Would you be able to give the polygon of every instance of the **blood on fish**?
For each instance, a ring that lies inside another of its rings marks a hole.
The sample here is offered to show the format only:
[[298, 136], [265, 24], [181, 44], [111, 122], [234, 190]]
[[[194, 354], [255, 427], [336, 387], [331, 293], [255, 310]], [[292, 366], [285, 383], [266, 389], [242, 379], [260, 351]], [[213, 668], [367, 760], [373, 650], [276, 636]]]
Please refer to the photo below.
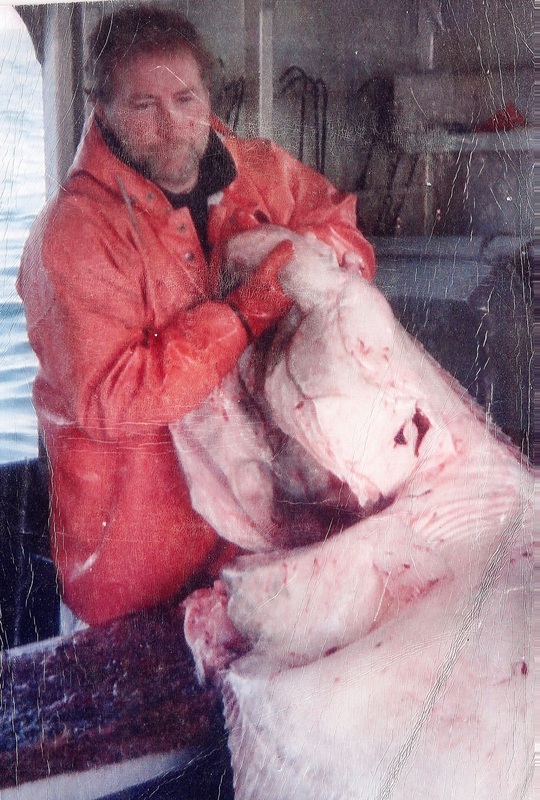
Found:
[[366, 345], [363, 340], [358, 339], [357, 342], [357, 347], [358, 351], [364, 355], [368, 355], [372, 350], [372, 348], [371, 347]]
[[526, 662], [524, 660], [521, 665], [521, 674], [525, 676], [528, 672], [528, 667]]
[[406, 445], [407, 441], [404, 435], [404, 426], [402, 426], [394, 438], [394, 441], [396, 445]]
[[415, 448], [415, 456], [419, 456], [419, 448], [424, 437], [431, 426], [429, 419], [426, 417], [420, 409], [416, 408], [416, 410], [412, 420], [418, 431], [418, 436]]

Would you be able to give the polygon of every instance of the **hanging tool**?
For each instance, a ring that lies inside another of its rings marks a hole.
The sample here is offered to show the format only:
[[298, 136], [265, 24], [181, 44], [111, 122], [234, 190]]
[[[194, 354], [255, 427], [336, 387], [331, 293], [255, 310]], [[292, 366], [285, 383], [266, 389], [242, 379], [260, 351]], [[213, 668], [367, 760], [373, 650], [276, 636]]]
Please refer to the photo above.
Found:
[[[319, 77], [313, 84], [314, 100], [314, 112], [316, 136], [316, 167], [322, 175], [325, 171], [326, 152], [327, 124], [328, 90], [323, 79]], [[321, 108], [319, 108], [319, 100], [321, 100]]]
[[232, 80], [225, 84], [223, 88], [223, 93], [226, 110], [224, 114], [226, 123], [236, 132], [243, 104], [245, 92], [245, 79], [243, 76]]
[[245, 97], [245, 86], [246, 82], [243, 76], [226, 81], [226, 72], [225, 65], [221, 57], [217, 63], [217, 68], [216, 72], [219, 72], [214, 85], [214, 94], [213, 107], [217, 109], [219, 116], [227, 128], [229, 132], [236, 132]]
[[301, 85], [300, 106], [300, 124], [298, 157], [301, 162], [304, 158], [307, 109], [307, 104], [310, 94], [312, 98], [313, 116], [313, 122], [315, 138], [315, 166], [319, 172], [324, 173], [326, 156], [327, 122], [328, 94], [327, 86], [322, 78], [313, 79], [300, 66], [293, 65], [284, 71], [279, 79], [281, 86], [278, 96], [283, 96], [288, 90]]

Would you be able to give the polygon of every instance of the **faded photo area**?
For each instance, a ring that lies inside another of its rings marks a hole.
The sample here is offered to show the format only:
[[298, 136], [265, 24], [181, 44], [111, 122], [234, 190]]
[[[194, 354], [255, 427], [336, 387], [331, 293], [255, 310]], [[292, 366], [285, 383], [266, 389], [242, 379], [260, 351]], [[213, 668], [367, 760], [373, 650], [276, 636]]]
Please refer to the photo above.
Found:
[[533, 104], [532, 5], [510, 0], [406, 0], [400, 4], [371, 0], [181, 0], [0, 4], [0, 800], [412, 800], [531, 800], [534, 751], [531, 653], [534, 448], [532, 410]]

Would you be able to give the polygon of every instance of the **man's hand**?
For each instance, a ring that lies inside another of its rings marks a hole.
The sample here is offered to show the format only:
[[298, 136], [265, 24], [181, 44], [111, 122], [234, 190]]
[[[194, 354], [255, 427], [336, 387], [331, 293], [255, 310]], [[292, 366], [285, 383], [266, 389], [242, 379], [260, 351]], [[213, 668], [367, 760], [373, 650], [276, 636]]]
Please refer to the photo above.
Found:
[[[252, 337], [256, 337], [280, 317], [291, 305], [290, 296], [303, 310], [307, 310], [323, 300], [327, 293], [329, 285], [336, 287], [335, 277], [329, 281], [329, 273], [340, 269], [335, 252], [330, 246], [317, 238], [314, 233], [298, 234], [282, 226], [263, 225], [240, 234], [231, 239], [227, 245], [224, 269], [226, 284], [229, 288], [226, 299], [236, 312]], [[348, 271], [365, 276], [365, 265], [362, 257], [353, 251], [345, 252], [342, 265], [344, 282]]]
[[287, 241], [295, 243], [304, 238], [285, 227], [267, 224], [248, 230], [235, 236], [229, 240], [226, 246], [221, 270], [222, 274], [221, 284], [225, 289], [221, 295], [224, 296], [246, 282], [253, 273], [259, 268], [274, 249], [282, 242]]
[[291, 261], [293, 254], [293, 246], [291, 242], [286, 240], [282, 240], [263, 260], [259, 267], [251, 275], [247, 281], [227, 296], [226, 301], [237, 314], [242, 322], [250, 339], [257, 337], [281, 317], [291, 306], [292, 302], [282, 289], [278, 281], [278, 274], [285, 264]]

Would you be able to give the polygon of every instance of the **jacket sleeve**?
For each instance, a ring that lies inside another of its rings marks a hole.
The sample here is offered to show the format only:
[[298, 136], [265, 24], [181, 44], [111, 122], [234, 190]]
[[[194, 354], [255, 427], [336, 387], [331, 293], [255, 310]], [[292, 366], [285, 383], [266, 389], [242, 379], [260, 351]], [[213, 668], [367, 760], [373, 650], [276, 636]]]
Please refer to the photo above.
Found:
[[264, 200], [269, 211], [269, 221], [283, 225], [298, 233], [311, 232], [334, 249], [341, 265], [346, 252], [354, 253], [361, 259], [363, 275], [368, 279], [372, 279], [375, 272], [375, 260], [373, 248], [357, 227], [356, 210], [357, 201], [355, 195], [338, 191], [324, 176], [299, 161], [270, 140], [258, 140], [258, 145], [245, 143], [245, 156], [251, 167], [250, 173], [253, 177], [260, 195]]
[[135, 248], [125, 241], [108, 241], [99, 226], [68, 210], [62, 216], [62, 227], [48, 226], [43, 240], [39, 235], [30, 240], [24, 253], [18, 288], [25, 303], [30, 340], [40, 360], [42, 380], [60, 399], [57, 404], [59, 412], [91, 437], [112, 438], [139, 435], [149, 425], [166, 424], [180, 417], [198, 405], [232, 367], [247, 344], [246, 331], [234, 311], [226, 303], [200, 302], [193, 307], [181, 311], [164, 327], [157, 325], [145, 296], [144, 275]]

